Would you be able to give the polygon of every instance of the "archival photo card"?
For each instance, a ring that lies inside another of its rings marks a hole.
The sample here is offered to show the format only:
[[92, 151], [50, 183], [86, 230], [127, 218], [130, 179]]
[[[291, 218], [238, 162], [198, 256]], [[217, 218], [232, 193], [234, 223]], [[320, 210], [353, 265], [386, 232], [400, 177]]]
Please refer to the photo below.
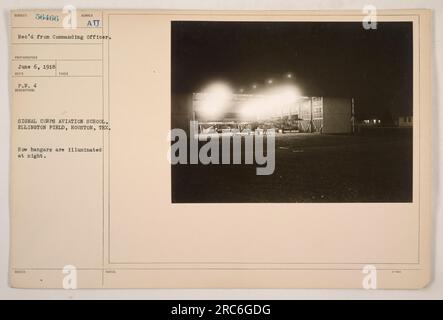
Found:
[[83, 10], [69, 7], [64, 10], [12, 10], [10, 20], [11, 172], [11, 213], [10, 286], [17, 288], [322, 288], [401, 289], [422, 288], [432, 280], [432, 169], [432, 93], [432, 14], [429, 10], [349, 11], [265, 11]]

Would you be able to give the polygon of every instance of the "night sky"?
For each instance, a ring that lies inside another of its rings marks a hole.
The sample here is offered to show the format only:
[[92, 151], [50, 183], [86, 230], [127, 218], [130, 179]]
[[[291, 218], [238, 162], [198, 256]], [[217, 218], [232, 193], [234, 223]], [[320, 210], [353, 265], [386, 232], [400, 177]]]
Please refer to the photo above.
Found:
[[266, 79], [273, 78], [276, 83], [283, 80], [286, 73], [290, 72], [295, 76], [295, 80], [303, 95], [308, 96], [354, 97], [356, 102], [356, 114], [359, 119], [374, 117], [380, 118], [388, 122], [390, 118], [402, 115], [412, 115], [412, 22], [379, 22], [376, 30], [365, 30], [360, 22], [196, 22], [174, 21], [172, 25], [172, 94], [187, 94], [201, 90], [211, 80], [226, 80], [235, 88], [251, 88], [253, 82], [264, 87]]

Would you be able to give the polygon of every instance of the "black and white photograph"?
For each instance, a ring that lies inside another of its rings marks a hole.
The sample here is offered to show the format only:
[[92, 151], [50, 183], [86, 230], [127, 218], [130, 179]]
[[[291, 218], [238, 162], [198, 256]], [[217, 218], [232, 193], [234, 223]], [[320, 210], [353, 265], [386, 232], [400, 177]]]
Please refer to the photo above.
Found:
[[413, 33], [412, 22], [379, 22], [371, 28], [359, 22], [171, 21], [171, 167], [172, 203], [179, 203], [402, 203], [413, 202]]

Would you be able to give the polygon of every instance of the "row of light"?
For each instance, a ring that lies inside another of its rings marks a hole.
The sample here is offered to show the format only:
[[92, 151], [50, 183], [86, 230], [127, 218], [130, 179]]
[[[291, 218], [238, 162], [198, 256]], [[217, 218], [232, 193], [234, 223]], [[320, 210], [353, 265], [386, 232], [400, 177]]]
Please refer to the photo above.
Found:
[[[299, 88], [293, 82], [279, 83], [272, 85], [274, 82], [272, 78], [265, 82], [270, 85], [259, 89], [249, 98], [241, 102], [238, 106], [238, 111], [244, 120], [253, 119], [258, 117], [262, 118], [266, 118], [283, 112], [297, 101], [301, 95]], [[195, 109], [202, 118], [211, 119], [215, 119], [219, 117], [232, 106], [234, 93], [229, 83], [217, 81], [209, 84], [202, 90], [203, 95]], [[293, 78], [292, 74], [288, 73], [285, 77], [289, 79]], [[253, 89], [257, 89], [257, 85], [254, 85]]]
[[[293, 78], [293, 74], [291, 73], [286, 73], [285, 76], [286, 79], [291, 79]], [[274, 79], [271, 78], [266, 81], [266, 84], [271, 85], [274, 83]], [[254, 83], [255, 84], [252, 84], [251, 88], [254, 90], [258, 88], [258, 85]], [[241, 93], [242, 93], [246, 90], [244, 88], [240, 88], [239, 91]]]

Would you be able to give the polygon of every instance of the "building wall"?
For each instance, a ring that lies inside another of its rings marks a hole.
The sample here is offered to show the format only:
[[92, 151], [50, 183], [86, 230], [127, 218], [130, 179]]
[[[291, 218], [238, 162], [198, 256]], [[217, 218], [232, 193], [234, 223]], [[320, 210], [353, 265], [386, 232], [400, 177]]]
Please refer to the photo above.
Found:
[[412, 127], [413, 125], [413, 117], [411, 116], [402, 116], [398, 118], [398, 126], [403, 127]]
[[352, 129], [351, 116], [352, 118], [352, 100], [345, 98], [328, 98], [326, 96], [323, 100], [323, 127], [322, 132], [326, 134], [330, 134], [351, 133]]

